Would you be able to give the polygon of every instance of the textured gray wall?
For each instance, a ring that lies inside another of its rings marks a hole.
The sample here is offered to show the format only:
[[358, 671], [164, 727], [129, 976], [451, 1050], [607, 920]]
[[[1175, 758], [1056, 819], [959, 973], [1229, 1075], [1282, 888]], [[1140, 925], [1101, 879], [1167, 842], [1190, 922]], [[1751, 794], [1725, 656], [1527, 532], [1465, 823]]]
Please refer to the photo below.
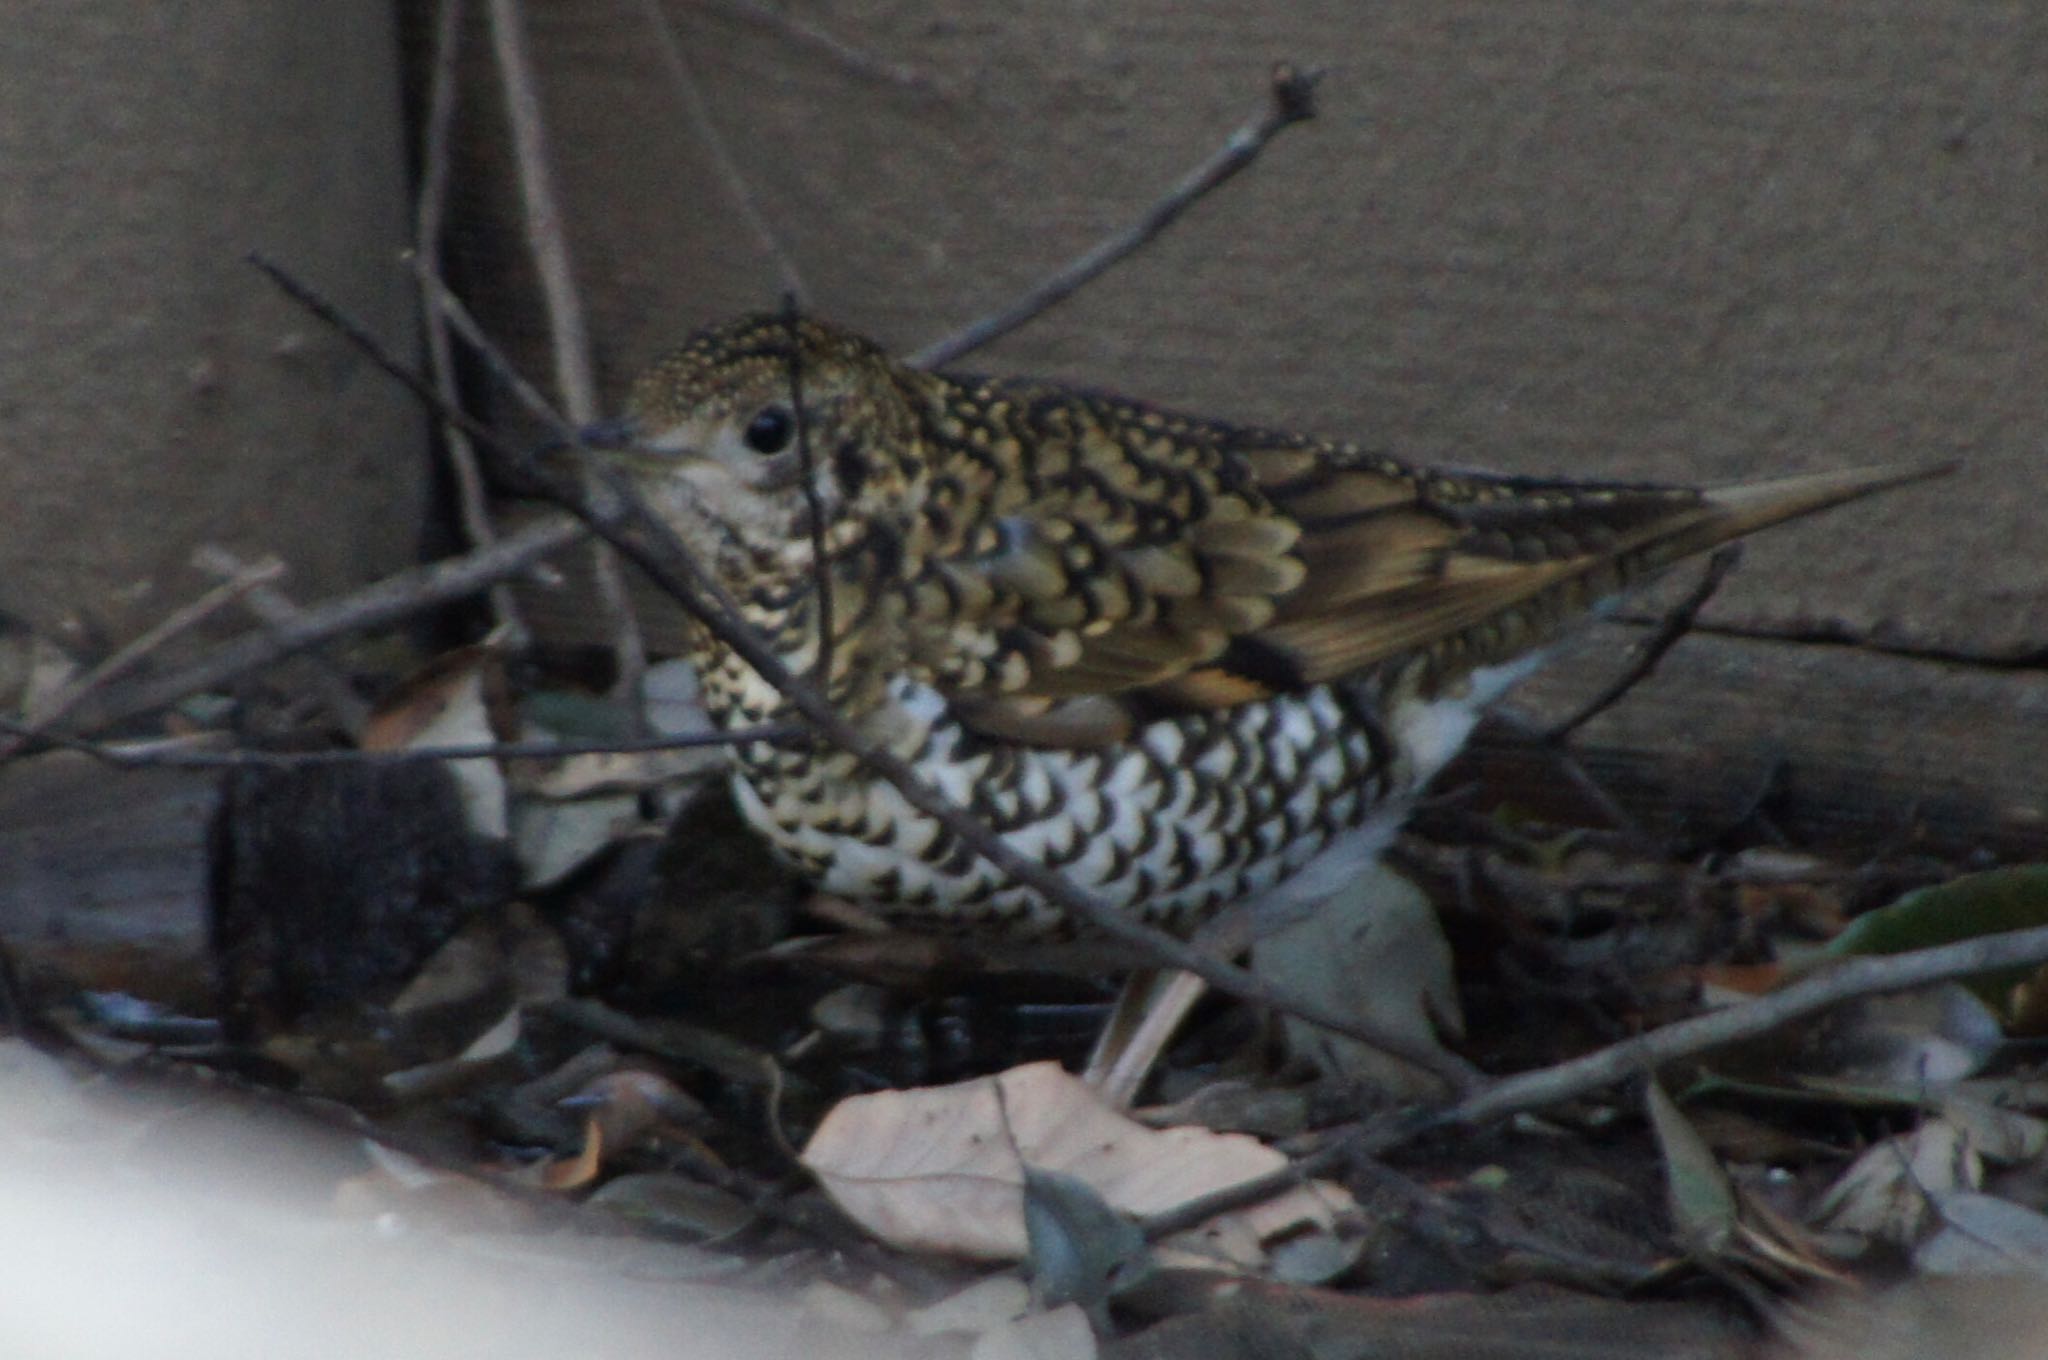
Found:
[[71, 640], [117, 640], [155, 622], [207, 581], [185, 567], [192, 548], [204, 540], [283, 556], [292, 569], [285, 588], [310, 599], [406, 564], [419, 543], [426, 472], [421, 421], [407, 399], [241, 261], [252, 248], [270, 252], [403, 346], [414, 324], [407, 279], [395, 257], [410, 235], [394, 28], [388, 8], [372, 4], [280, 5], [259, 0], [71, 1], [11, 7], [0, 45], [0, 528], [0, 607]]

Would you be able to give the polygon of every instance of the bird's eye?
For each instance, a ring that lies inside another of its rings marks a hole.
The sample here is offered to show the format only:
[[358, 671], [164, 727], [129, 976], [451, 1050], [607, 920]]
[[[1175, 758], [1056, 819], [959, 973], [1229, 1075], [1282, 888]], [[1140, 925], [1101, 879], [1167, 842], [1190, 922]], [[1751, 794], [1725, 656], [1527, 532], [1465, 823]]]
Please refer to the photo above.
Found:
[[795, 420], [791, 411], [780, 405], [770, 405], [755, 414], [746, 427], [743, 437], [745, 444], [757, 453], [768, 455], [780, 453], [788, 447], [795, 432]]

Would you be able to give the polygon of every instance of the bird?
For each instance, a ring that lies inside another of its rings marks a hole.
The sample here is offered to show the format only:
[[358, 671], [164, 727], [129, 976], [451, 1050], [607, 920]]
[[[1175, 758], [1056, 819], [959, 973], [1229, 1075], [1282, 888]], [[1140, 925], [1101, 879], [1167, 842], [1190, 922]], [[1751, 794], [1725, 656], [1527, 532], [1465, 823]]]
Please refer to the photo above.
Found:
[[[1714, 488], [1513, 476], [1417, 466], [1363, 445], [1187, 414], [1114, 394], [1048, 382], [921, 371], [854, 332], [809, 316], [761, 314], [701, 330], [631, 383], [623, 418], [593, 437], [788, 667], [817, 685], [847, 721], [1026, 854], [1115, 909], [1183, 937], [1242, 903], [1311, 902], [1371, 865], [1486, 709], [1551, 655], [1571, 628], [1673, 563], [1754, 531], [1940, 471], [1905, 464], [1785, 476]], [[1072, 940], [1082, 929], [1056, 904], [1011, 880], [853, 756], [826, 744], [758, 739], [732, 746], [732, 789], [745, 819], [814, 886], [906, 926], [1023, 941]], [[789, 700], [701, 625], [686, 642], [712, 721], [732, 732], [793, 718]]]

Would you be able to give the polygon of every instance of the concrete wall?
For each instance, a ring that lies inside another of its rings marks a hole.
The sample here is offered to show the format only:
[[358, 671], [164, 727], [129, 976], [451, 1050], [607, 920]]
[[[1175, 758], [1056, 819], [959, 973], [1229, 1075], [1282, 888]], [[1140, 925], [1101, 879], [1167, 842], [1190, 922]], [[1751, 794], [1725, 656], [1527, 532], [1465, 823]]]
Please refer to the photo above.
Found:
[[241, 261], [252, 248], [271, 253], [407, 350], [414, 325], [408, 280], [395, 258], [410, 236], [395, 28], [389, 9], [371, 4], [283, 5], [255, 0], [72, 1], [11, 7], [0, 52], [0, 609], [90, 653], [134, 635], [211, 582], [185, 565], [195, 544], [217, 541], [242, 553], [279, 552], [292, 569], [284, 588], [310, 600], [408, 563], [419, 544], [427, 476], [422, 424], [408, 399]]

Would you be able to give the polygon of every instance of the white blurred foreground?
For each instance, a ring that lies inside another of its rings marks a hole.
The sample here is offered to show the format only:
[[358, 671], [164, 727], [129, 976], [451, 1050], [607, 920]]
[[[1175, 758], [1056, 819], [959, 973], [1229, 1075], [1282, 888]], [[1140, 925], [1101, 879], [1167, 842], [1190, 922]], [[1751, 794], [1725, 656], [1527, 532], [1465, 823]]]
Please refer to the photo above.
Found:
[[231, 1096], [142, 1097], [88, 1080], [20, 1042], [0, 1042], [0, 1355], [15, 1360], [195, 1360], [261, 1355], [269, 1360], [470, 1357], [753, 1357], [881, 1354], [890, 1338], [867, 1336], [799, 1301], [705, 1283], [733, 1263], [684, 1246], [556, 1231], [505, 1232], [504, 1213], [413, 1213], [387, 1208], [350, 1215], [337, 1191], [369, 1166], [355, 1141]]

